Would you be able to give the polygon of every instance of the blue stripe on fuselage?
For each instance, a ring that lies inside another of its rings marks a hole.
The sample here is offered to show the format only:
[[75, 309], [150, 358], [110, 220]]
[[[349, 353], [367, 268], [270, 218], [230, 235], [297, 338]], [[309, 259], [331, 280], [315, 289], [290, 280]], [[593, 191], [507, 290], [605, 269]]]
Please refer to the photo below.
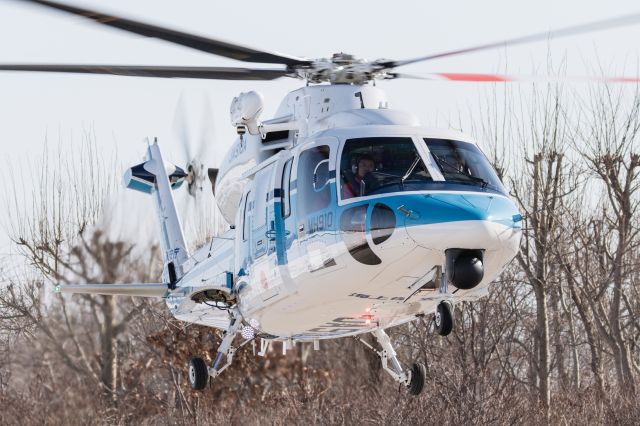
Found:
[[[499, 223], [509, 226], [520, 227], [522, 223], [514, 221], [514, 216], [519, 213], [514, 203], [509, 199], [501, 195], [493, 194], [450, 192], [428, 192], [423, 193], [401, 194], [391, 194], [350, 203], [337, 207], [339, 218], [346, 209], [365, 204], [370, 206], [369, 210], [378, 203], [386, 205], [392, 209], [396, 214], [398, 224], [406, 221], [406, 226], [416, 226], [460, 221], [483, 220]], [[366, 231], [370, 231], [369, 226]]]
[[403, 195], [398, 197], [401, 204], [394, 206], [396, 211], [400, 205], [404, 206], [404, 210], [414, 212], [414, 214], [407, 215], [406, 226], [415, 226], [450, 222], [480, 220], [501, 223], [507, 226], [516, 226], [513, 216], [519, 214], [514, 202], [505, 197], [492, 194], [445, 193], [431, 193], [417, 195]]
[[[514, 203], [507, 197], [493, 193], [442, 191], [386, 194], [351, 201], [341, 206], [336, 205], [335, 190], [332, 190], [332, 200], [329, 206], [303, 217], [294, 217], [297, 212], [297, 195], [291, 194], [292, 215], [286, 219], [284, 229], [278, 229], [279, 236], [285, 244], [280, 259], [287, 259], [284, 264], [305, 254], [288, 250], [296, 239], [306, 240], [312, 237], [322, 234], [329, 244], [331, 238], [339, 238], [341, 220], [344, 212], [357, 206], [367, 205], [366, 233], [371, 233], [371, 216], [374, 206], [379, 203], [387, 206], [396, 214], [396, 227], [408, 227], [462, 221], [488, 221], [502, 224], [508, 227], [521, 228], [522, 222], [513, 217], [519, 213]], [[308, 226], [316, 217], [333, 213], [333, 220], [321, 229]], [[300, 234], [297, 226], [301, 223], [305, 224], [305, 231], [311, 231]], [[280, 233], [288, 231], [286, 237]]]

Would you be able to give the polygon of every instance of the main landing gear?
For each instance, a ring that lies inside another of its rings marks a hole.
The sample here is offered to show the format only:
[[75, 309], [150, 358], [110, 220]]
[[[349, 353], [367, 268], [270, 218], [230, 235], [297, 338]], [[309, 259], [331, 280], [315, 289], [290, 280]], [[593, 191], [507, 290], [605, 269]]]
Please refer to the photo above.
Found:
[[[202, 358], [192, 357], [189, 362], [188, 369], [188, 376], [191, 387], [195, 390], [200, 390], [204, 389], [208, 381], [209, 377], [214, 378], [220, 375], [225, 369], [231, 365], [235, 352], [253, 339], [247, 339], [237, 347], [232, 346], [233, 341], [242, 324], [240, 315], [236, 307], [230, 309], [230, 323], [223, 335], [223, 339], [217, 351], [217, 354], [210, 367], [207, 367], [205, 362]], [[224, 356], [226, 362], [220, 366], [220, 362]]]
[[201, 358], [196, 357], [192, 357], [189, 362], [188, 371], [189, 382], [192, 388], [196, 390], [200, 390], [204, 389], [207, 383], [209, 377], [207, 367], [205, 361]]
[[424, 387], [426, 375], [426, 369], [423, 363], [413, 363], [409, 369], [405, 371], [397, 359], [397, 355], [391, 343], [389, 336], [381, 329], [376, 329], [371, 333], [375, 338], [382, 349], [379, 351], [374, 348], [368, 343], [362, 339], [359, 339], [363, 344], [375, 352], [380, 357], [383, 369], [397, 382], [403, 384], [411, 395], [419, 395], [422, 391]]

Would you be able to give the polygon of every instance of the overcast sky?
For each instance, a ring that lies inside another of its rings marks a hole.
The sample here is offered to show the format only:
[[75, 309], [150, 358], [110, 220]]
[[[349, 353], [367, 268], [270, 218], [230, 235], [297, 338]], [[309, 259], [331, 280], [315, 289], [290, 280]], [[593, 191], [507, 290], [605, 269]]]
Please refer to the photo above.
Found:
[[[326, 57], [339, 50], [369, 59], [381, 58], [404, 59], [627, 14], [640, 12], [638, 0], [600, 1], [593, 0], [533, 1], [464, 0], [450, 1], [289, 1], [224, 1], [185, 0], [178, 2], [144, 0], [84, 0], [67, 2], [136, 19], [269, 50], [312, 58]], [[230, 102], [240, 91], [257, 90], [265, 94], [265, 118], [272, 114], [287, 91], [297, 88], [301, 82], [289, 78], [270, 82], [240, 82], [169, 80], [106, 76], [89, 76], [24, 73], [0, 73], [0, 139], [3, 161], [18, 164], [40, 154], [46, 134], [51, 139], [77, 137], [84, 128], [94, 128], [99, 142], [105, 149], [116, 148], [121, 161], [126, 164], [139, 162], [144, 153], [143, 137], [158, 136], [166, 150], [175, 153], [171, 140], [175, 106], [181, 92], [186, 91], [191, 99], [206, 91], [212, 98], [215, 152], [209, 161], [216, 164], [235, 137], [228, 113]], [[237, 62], [101, 26], [90, 21], [11, 0], [0, 0], [0, 63], [83, 63], [157, 65], [244, 66]], [[568, 75], [588, 75], [602, 67], [609, 75], [637, 75], [639, 53], [640, 25], [636, 26], [488, 52], [472, 54], [408, 66], [402, 72], [508, 72], [514, 74], [545, 73], [548, 55], [555, 64], [566, 58]], [[395, 81], [379, 84], [388, 92], [392, 107], [413, 111], [425, 125], [444, 125], [461, 110], [475, 109], [485, 89], [474, 83]], [[8, 252], [6, 235], [0, 235], [0, 253]], [[2, 187], [0, 195], [6, 197], [7, 186]], [[124, 170], [113, 170], [119, 177]]]

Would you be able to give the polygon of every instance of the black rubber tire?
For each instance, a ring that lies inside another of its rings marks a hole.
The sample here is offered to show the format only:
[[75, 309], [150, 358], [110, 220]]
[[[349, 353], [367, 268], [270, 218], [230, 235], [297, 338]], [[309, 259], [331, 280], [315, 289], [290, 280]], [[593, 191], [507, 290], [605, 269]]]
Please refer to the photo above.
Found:
[[409, 394], [416, 396], [420, 394], [423, 390], [426, 378], [426, 369], [423, 363], [413, 363], [410, 370], [411, 372], [411, 380], [408, 387]]
[[202, 358], [192, 357], [189, 362], [188, 369], [188, 374], [189, 382], [191, 386], [194, 390], [200, 390], [204, 389], [207, 383], [209, 377], [207, 365]]
[[449, 303], [442, 302], [438, 305], [434, 320], [436, 330], [440, 336], [445, 336], [449, 335], [453, 328], [453, 315], [451, 311], [451, 307]]

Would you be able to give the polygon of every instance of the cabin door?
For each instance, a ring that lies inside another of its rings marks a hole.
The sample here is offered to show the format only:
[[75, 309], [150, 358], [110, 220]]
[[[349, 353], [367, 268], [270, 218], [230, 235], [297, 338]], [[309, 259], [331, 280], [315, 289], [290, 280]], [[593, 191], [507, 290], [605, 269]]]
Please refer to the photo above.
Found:
[[295, 200], [295, 231], [298, 242], [298, 253], [301, 261], [300, 267], [307, 272], [318, 272], [336, 265], [334, 258], [336, 239], [336, 214], [337, 198], [335, 181], [336, 177], [336, 153], [338, 145], [338, 140], [334, 138], [321, 138], [301, 150], [294, 165], [295, 171]]

